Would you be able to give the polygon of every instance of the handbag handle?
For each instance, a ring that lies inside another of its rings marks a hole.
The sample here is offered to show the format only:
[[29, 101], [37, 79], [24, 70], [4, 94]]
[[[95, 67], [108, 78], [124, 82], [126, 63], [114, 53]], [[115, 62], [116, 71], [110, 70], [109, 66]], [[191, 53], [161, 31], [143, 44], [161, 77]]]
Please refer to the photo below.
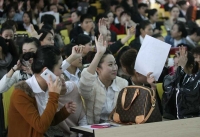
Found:
[[124, 106], [125, 102], [125, 98], [127, 93], [127, 88], [125, 88], [122, 94], [122, 98], [121, 102], [122, 106], [122, 109], [127, 110], [131, 107], [131, 105], [136, 98], [139, 94], [139, 89], [136, 89], [130, 104], [129, 103], [128, 107], [125, 108]]

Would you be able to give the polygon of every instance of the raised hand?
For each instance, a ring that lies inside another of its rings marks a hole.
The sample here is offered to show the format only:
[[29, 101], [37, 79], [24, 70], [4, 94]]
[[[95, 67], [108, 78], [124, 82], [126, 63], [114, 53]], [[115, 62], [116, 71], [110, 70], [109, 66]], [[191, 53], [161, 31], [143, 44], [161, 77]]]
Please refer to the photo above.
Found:
[[98, 25], [99, 29], [99, 33], [103, 35], [103, 36], [107, 36], [107, 32], [108, 30], [106, 26], [106, 23], [104, 18], [102, 18], [101, 20], [100, 18]]
[[21, 66], [20, 60], [18, 60], [16, 65], [14, 65], [13, 69], [16, 70], [20, 70], [22, 65]]
[[65, 104], [66, 111], [67, 110], [71, 115], [71, 113], [75, 113], [76, 109], [76, 103], [72, 101]]
[[46, 84], [48, 84], [48, 88], [49, 92], [54, 92], [55, 93], [60, 94], [62, 86], [62, 83], [59, 77], [56, 78], [55, 82], [52, 81], [52, 77], [51, 76], [49, 77], [50, 79], [49, 83]]
[[84, 46], [80, 45], [82, 46], [74, 46], [72, 49], [72, 56], [77, 59], [78, 58], [79, 58], [83, 56], [83, 52]]
[[39, 36], [36, 30], [34, 28], [32, 24], [30, 25], [31, 29], [31, 32], [27, 32], [31, 34], [29, 35], [32, 37], [34, 37], [38, 39], [42, 36], [43, 33], [42, 32]]
[[28, 0], [27, 3], [27, 11], [30, 11], [31, 9], [30, 0]]
[[131, 28], [127, 29], [127, 34], [128, 36], [132, 36], [135, 35], [135, 27], [133, 25]]
[[154, 76], [150, 76], [154, 73], [150, 72], [147, 74], [147, 81], [149, 85], [150, 83], [151, 87], [153, 86], [154, 87], [155, 86], [154, 81], [155, 83], [155, 79]]
[[180, 48], [179, 46], [179, 50], [180, 56], [177, 52], [176, 55], [178, 58], [178, 66], [182, 66], [180, 67], [184, 68], [188, 60], [187, 56], [187, 52], [185, 47], [181, 46]]
[[125, 25], [127, 20], [127, 14], [123, 14], [125, 15], [122, 15], [121, 20], [121, 25]]
[[24, 2], [20, 1], [18, 5], [18, 9], [20, 12], [23, 6]]
[[97, 53], [102, 54], [104, 54], [107, 48], [107, 42], [103, 40], [103, 36], [101, 33], [99, 37], [97, 41], [97, 39], [95, 36], [95, 41]]
[[4, 0], [0, 0], [0, 9], [3, 9]]

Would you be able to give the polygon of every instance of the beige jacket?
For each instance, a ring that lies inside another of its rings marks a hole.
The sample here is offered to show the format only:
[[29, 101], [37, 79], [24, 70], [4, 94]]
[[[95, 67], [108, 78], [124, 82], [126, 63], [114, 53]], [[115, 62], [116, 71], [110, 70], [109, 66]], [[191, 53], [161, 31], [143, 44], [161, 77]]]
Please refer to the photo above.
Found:
[[[104, 88], [103, 88], [98, 80], [98, 76], [97, 74], [93, 75], [87, 71], [87, 68], [86, 68], [82, 71], [79, 85], [79, 90], [81, 93], [81, 94], [85, 101], [86, 109], [86, 113], [88, 124], [94, 124], [99, 123], [100, 119], [100, 114], [101, 116], [102, 109], [106, 101], [106, 92]], [[128, 86], [128, 82], [126, 80], [119, 77], [116, 77], [116, 79], [112, 81], [117, 83], [114, 84], [117, 85], [116, 89], [118, 89], [118, 92], [115, 92], [114, 103], [113, 107], [114, 106], [116, 106], [116, 102], [118, 97], [119, 92], [125, 87]]]

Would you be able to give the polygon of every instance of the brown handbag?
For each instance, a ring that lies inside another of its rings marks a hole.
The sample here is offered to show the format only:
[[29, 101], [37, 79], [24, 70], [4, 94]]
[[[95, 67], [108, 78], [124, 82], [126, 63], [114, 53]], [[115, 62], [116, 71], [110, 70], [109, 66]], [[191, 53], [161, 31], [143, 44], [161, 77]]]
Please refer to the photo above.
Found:
[[156, 102], [155, 95], [156, 97], [155, 91], [147, 87], [141, 86], [128, 86], [120, 91], [117, 102], [116, 107], [111, 114], [111, 118], [113, 121], [114, 122], [122, 124], [138, 124], [145, 123], [162, 121], [162, 119], [158, 106]]

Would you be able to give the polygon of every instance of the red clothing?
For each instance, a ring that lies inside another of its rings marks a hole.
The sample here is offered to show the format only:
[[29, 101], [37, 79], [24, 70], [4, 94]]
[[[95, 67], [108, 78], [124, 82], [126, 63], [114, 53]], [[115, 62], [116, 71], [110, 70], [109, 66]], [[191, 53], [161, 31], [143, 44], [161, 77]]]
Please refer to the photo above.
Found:
[[115, 33], [119, 35], [120, 34], [126, 34], [125, 29], [125, 27], [121, 25], [120, 24], [120, 29], [119, 29], [113, 24], [110, 25], [110, 30], [114, 31]]

